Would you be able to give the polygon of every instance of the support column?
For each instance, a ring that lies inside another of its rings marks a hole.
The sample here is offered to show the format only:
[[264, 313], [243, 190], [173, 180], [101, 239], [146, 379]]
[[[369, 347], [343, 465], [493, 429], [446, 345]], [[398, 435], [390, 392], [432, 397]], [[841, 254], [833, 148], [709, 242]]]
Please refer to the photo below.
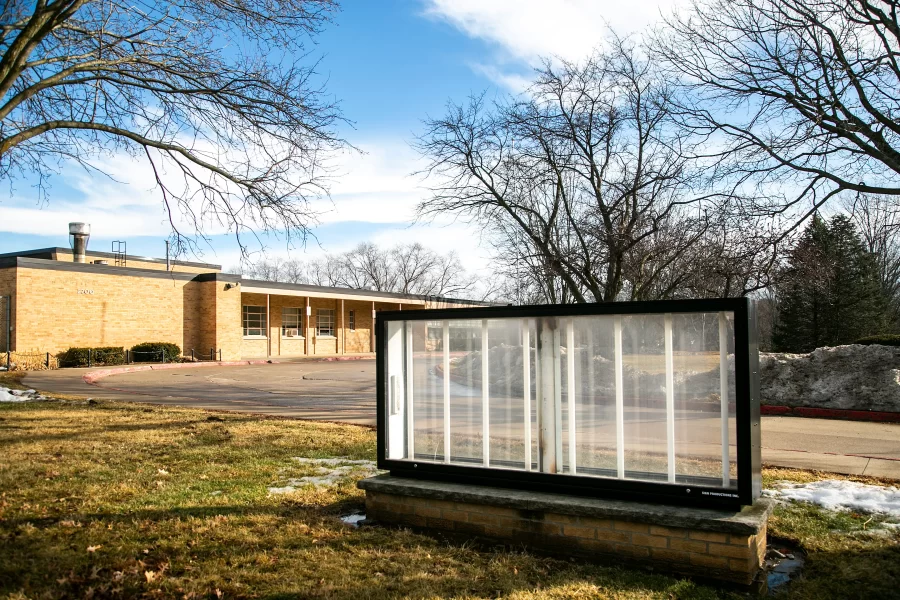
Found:
[[[343, 336], [343, 313], [341, 309], [339, 319], [336, 315], [334, 326], [335, 344], [335, 354], [341, 354], [341, 340]], [[339, 303], [337, 299], [335, 299], [335, 306], [334, 311], [338, 314], [338, 307]]]
[[449, 464], [451, 455], [451, 417], [450, 412], [451, 408], [450, 401], [450, 357], [449, 348], [450, 344], [449, 331], [449, 321], [445, 320], [442, 325], [443, 365], [443, 417], [444, 449], [444, 462]]
[[310, 326], [311, 310], [309, 297], [306, 297], [305, 316], [304, 320], [305, 324], [304, 331], [304, 354], [308, 356], [309, 354]]
[[271, 344], [272, 330], [271, 321], [270, 298], [270, 294], [266, 294], [266, 330], [267, 334], [266, 339], [267, 348], [266, 357], [269, 358], [271, 357]]
[[669, 483], [675, 483], [675, 426], [674, 403], [674, 371], [673, 348], [673, 320], [671, 314], [665, 314], [664, 320], [665, 365], [666, 371], [666, 431], [667, 449], [668, 479]]
[[481, 377], [482, 399], [482, 429], [483, 463], [483, 467], [489, 467], [490, 463], [490, 429], [489, 384], [490, 380], [489, 367], [489, 360], [488, 321], [482, 319], [481, 334]]
[[567, 325], [566, 338], [567, 360], [567, 408], [569, 473], [576, 474], [577, 456], [576, 423], [576, 411], [575, 398], [576, 394], [575, 371], [575, 348], [574, 319], [569, 319]]
[[547, 317], [538, 319], [537, 357], [540, 376], [540, 384], [537, 391], [537, 396], [540, 430], [539, 446], [540, 458], [540, 471], [546, 473], [558, 473], [557, 452], [557, 402], [559, 382], [557, 377], [558, 369], [557, 359], [558, 355], [558, 348], [554, 352], [554, 345], [558, 344], [559, 336], [557, 318]]
[[376, 314], [375, 303], [376, 302], [372, 301], [372, 312], [371, 314], [372, 322], [370, 330], [370, 352], [375, 352], [375, 324]]
[[730, 486], [729, 409], [728, 355], [727, 322], [725, 312], [720, 312], [718, 316], [719, 324], [720, 381], [720, 415], [722, 466], [722, 485], [726, 488]]
[[408, 322], [404, 324], [406, 335], [405, 353], [406, 359], [406, 387], [405, 407], [407, 418], [407, 459], [415, 459], [415, 431], [414, 408], [414, 377], [413, 332], [412, 325]]
[[531, 395], [530, 334], [530, 324], [528, 319], [521, 320], [522, 334], [523, 356], [523, 402], [524, 454], [525, 470], [530, 472], [532, 463], [532, 438], [531, 415]]
[[346, 351], [345, 348], [346, 346], [345, 341], [346, 337], [345, 316], [345, 308], [344, 299], [341, 299], [340, 303], [341, 319], [341, 331], [340, 350], [340, 354], [344, 355]]
[[625, 475], [624, 428], [624, 408], [623, 385], [623, 364], [622, 321], [621, 317], [615, 317], [614, 326], [614, 355], [615, 387], [616, 427], [617, 478], [624, 479]]

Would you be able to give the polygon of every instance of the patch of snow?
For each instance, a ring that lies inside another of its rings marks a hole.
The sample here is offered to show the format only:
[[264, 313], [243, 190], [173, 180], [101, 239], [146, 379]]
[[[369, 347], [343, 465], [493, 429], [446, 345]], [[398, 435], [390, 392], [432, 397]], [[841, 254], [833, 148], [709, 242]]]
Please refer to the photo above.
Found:
[[795, 501], [812, 503], [833, 511], [849, 510], [900, 517], [900, 487], [870, 485], [851, 481], [837, 480], [821, 480], [816, 482], [798, 484], [785, 482], [777, 483], [775, 488], [766, 491], [766, 495], [779, 500]]
[[354, 514], [347, 515], [340, 517], [341, 521], [349, 525], [358, 526], [359, 522], [365, 520], [366, 516], [365, 514], [354, 513]]
[[46, 400], [47, 398], [36, 391], [32, 389], [24, 390], [11, 389], [6, 387], [0, 386], [0, 402], [15, 402], [38, 401]]
[[284, 487], [269, 487], [268, 491], [272, 494], [280, 494], [289, 493], [305, 486], [325, 487], [337, 484], [341, 481], [352, 476], [365, 477], [375, 474], [377, 470], [375, 461], [367, 460], [356, 460], [345, 458], [316, 458], [294, 457], [294, 460], [313, 469], [314, 473], [308, 476], [288, 479]]

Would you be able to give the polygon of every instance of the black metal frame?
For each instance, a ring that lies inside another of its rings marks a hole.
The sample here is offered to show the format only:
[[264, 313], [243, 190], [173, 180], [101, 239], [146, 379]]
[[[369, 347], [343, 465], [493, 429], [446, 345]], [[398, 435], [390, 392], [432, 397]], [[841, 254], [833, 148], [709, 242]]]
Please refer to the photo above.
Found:
[[[646, 502], [740, 509], [740, 505], [751, 505], [759, 496], [761, 487], [760, 428], [758, 353], [754, 303], [745, 298], [728, 299], [679, 300], [562, 305], [547, 305], [414, 310], [378, 312], [376, 316], [377, 359], [377, 461], [379, 469], [389, 470], [392, 475], [422, 479], [430, 479], [540, 491], [555, 491], [561, 493], [637, 500]], [[681, 483], [663, 483], [524, 471], [390, 459], [386, 459], [387, 365], [386, 360], [387, 322], [457, 319], [473, 320], [507, 318], [526, 318], [679, 313], [708, 313], [721, 311], [734, 312], [737, 489]]]

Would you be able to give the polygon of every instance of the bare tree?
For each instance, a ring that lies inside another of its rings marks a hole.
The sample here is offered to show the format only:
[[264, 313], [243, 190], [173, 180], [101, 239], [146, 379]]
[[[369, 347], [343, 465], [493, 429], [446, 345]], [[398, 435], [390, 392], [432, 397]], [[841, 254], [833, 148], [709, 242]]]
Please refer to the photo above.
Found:
[[[332, 132], [340, 114], [315, 81], [314, 67], [303, 63], [308, 60], [303, 43], [320, 30], [335, 8], [332, 0], [7, 0], [0, 8], [0, 178], [37, 177], [42, 195], [46, 196], [46, 179], [68, 159], [90, 170], [103, 172], [97, 159], [120, 150], [145, 159], [152, 168], [172, 226], [176, 253], [185, 253], [212, 222], [224, 225], [239, 238], [249, 231], [276, 229], [304, 238], [315, 217], [307, 201], [326, 192], [323, 157], [343, 144]], [[181, 231], [182, 217], [192, 231]]]
[[[418, 244], [401, 244], [385, 250], [372, 243], [363, 243], [352, 250], [338, 254], [328, 254], [305, 264], [294, 259], [282, 260], [278, 258], [247, 262], [243, 266], [232, 271], [253, 279], [349, 288], [432, 296], [461, 296], [476, 292], [476, 279], [467, 274], [455, 252], [443, 256]], [[494, 293], [494, 287], [481, 290], [482, 297]]]
[[[673, 84], [628, 41], [612, 39], [609, 51], [597, 53], [582, 64], [545, 62], [525, 99], [499, 101], [489, 107], [481, 96], [464, 105], [451, 105], [446, 117], [429, 121], [417, 147], [431, 162], [426, 174], [433, 178], [433, 195], [418, 207], [423, 218], [450, 212], [481, 223], [489, 232], [498, 250], [502, 272], [509, 277], [525, 266], [530, 270], [529, 284], [551, 302], [579, 302], [666, 298], [690, 295], [694, 289], [694, 249], [714, 235], [732, 194], [710, 192], [702, 161], [696, 159], [691, 132], [683, 130], [673, 118], [670, 102]], [[748, 278], [728, 291], [736, 296], [760, 285]]]
[[295, 259], [289, 259], [284, 261], [282, 268], [281, 280], [288, 283], [303, 284], [308, 282], [310, 278], [307, 266], [303, 263]]
[[397, 281], [396, 273], [392, 268], [389, 254], [378, 248], [374, 243], [361, 243], [355, 248], [341, 255], [342, 267], [340, 271], [344, 286], [359, 289], [372, 289], [378, 291], [391, 291], [395, 289]]
[[844, 206], [859, 231], [867, 250], [874, 255], [883, 292], [889, 304], [894, 329], [900, 326], [900, 208], [893, 197], [862, 194], [843, 200]]
[[753, 189], [754, 202], [746, 205], [748, 215], [783, 214], [790, 217], [790, 226], [781, 233], [785, 236], [834, 196], [844, 191], [900, 197], [900, 98], [895, 91], [900, 87], [900, 25], [896, 0], [696, 0], [692, 11], [673, 17], [655, 34], [655, 57], [682, 77], [682, 93], [675, 100], [685, 125], [708, 140], [708, 155], [720, 160], [716, 175], [724, 186]]

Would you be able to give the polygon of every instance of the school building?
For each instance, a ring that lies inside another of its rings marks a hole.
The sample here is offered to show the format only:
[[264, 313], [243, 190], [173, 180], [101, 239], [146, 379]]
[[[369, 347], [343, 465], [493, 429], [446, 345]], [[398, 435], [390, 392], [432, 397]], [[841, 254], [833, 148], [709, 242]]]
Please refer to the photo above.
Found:
[[[75, 240], [74, 248], [52, 248], [0, 254], [0, 296], [10, 297], [9, 341], [12, 352], [58, 353], [71, 347], [130, 346], [143, 342], [170, 342], [178, 344], [186, 356], [209, 357], [212, 351], [224, 360], [285, 357], [328, 356], [373, 352], [375, 346], [374, 317], [377, 311], [482, 305], [473, 301], [362, 290], [251, 280], [232, 274], [222, 273], [219, 265], [129, 256], [121, 252], [109, 253], [86, 250], [86, 241]], [[7, 349], [5, 314], [0, 314], [0, 351]]]

